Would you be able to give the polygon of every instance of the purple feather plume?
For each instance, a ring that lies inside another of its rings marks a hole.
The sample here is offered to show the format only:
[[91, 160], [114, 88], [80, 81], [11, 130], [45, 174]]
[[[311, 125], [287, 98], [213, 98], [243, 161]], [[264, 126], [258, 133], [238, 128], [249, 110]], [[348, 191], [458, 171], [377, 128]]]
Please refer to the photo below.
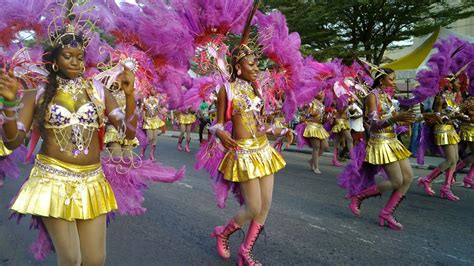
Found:
[[375, 175], [381, 171], [381, 167], [366, 163], [365, 161], [366, 153], [366, 142], [362, 142], [354, 147], [351, 155], [352, 159], [347, 165], [344, 170], [340, 175], [338, 179], [338, 185], [347, 190], [349, 196], [357, 195], [358, 194], [365, 189], [375, 184], [375, 180], [374, 179]]
[[307, 139], [303, 136], [307, 125], [306, 123], [300, 123], [295, 127], [295, 131], [297, 135], [297, 145], [299, 150], [303, 149], [306, 144], [309, 148], [310, 146], [310, 144]]
[[[244, 203], [239, 184], [225, 180], [222, 173], [217, 170], [227, 151], [220, 142], [218, 142], [215, 136], [212, 136], [208, 143], [201, 146], [196, 156], [195, 170], [200, 170], [204, 169], [210, 176], [212, 183], [216, 201], [219, 208], [225, 208], [225, 203], [227, 199], [229, 191], [232, 191], [236, 199], [241, 205]], [[232, 125], [230, 122], [225, 125], [225, 130], [232, 133]]]
[[151, 184], [157, 182], [172, 183], [183, 179], [185, 171], [184, 168], [177, 170], [171, 167], [164, 166], [159, 163], [148, 160], [138, 161], [134, 162], [140, 166], [138, 167], [131, 167], [130, 163], [114, 163], [109, 159], [102, 159], [102, 166], [104, 173], [114, 192], [118, 206], [118, 213], [122, 215], [138, 215], [143, 214], [146, 210], [142, 205], [144, 201], [143, 193]]

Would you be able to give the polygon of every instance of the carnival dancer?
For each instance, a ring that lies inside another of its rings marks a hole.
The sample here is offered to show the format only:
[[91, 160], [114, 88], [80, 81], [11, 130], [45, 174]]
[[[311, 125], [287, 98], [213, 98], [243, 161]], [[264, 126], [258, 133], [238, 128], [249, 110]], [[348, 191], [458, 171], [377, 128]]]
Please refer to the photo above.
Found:
[[[277, 111], [273, 114], [269, 114], [269, 118], [271, 122], [268, 126], [276, 128], [284, 129], [289, 127], [288, 123], [286, 123], [282, 113], [280, 112], [282, 111]], [[283, 148], [283, 144], [286, 137], [287, 136], [280, 136], [278, 137], [277, 137], [272, 146], [280, 153], [282, 152]], [[286, 144], [286, 148], [290, 147]]]
[[352, 153], [353, 141], [351, 134], [351, 129], [348, 118], [348, 107], [346, 103], [344, 108], [338, 109], [335, 114], [335, 120], [331, 131], [335, 136], [332, 165], [337, 166], [342, 166], [338, 159], [339, 151], [344, 151], [342, 150], [347, 149], [349, 153]]
[[[210, 172], [213, 179], [215, 188], [220, 186], [219, 199], [223, 196], [222, 192], [226, 192], [229, 185], [241, 191], [243, 208], [234, 215], [226, 225], [216, 227], [211, 235], [216, 238], [217, 251], [221, 258], [230, 259], [229, 237], [246, 223], [250, 222], [248, 231], [238, 253], [239, 265], [261, 265], [251, 254], [256, 241], [263, 229], [271, 205], [274, 179], [274, 174], [285, 166], [285, 162], [279, 153], [269, 144], [266, 134], [273, 134], [277, 136], [286, 135], [292, 140], [292, 133], [287, 128], [265, 127], [263, 107], [265, 103], [256, 84], [259, 70], [257, 57], [254, 50], [248, 46], [250, 24], [260, 1], [255, 1], [254, 7], [247, 19], [240, 45], [233, 50], [231, 62], [232, 70], [230, 81], [219, 90], [217, 100], [217, 119], [216, 124], [209, 128], [213, 136], [210, 142], [203, 146], [197, 156], [198, 164]], [[232, 122], [225, 126], [225, 121]], [[226, 131], [231, 124], [231, 131]], [[223, 206], [223, 202], [219, 202], [219, 206]], [[221, 151], [220, 156], [214, 157]], [[210, 162], [212, 169], [208, 169]], [[213, 150], [214, 145], [217, 149]]]
[[353, 146], [357, 145], [358, 144], [364, 140], [365, 131], [363, 123], [363, 116], [364, 116], [362, 108], [364, 106], [360, 106], [360, 103], [353, 97], [351, 97], [349, 101], [349, 106], [347, 110], [348, 112], [349, 120], [351, 129], [351, 133], [353, 141]]
[[[26, 92], [21, 102], [23, 106], [18, 115], [14, 111], [4, 110], [5, 116], [11, 118], [3, 125], [5, 146], [10, 149], [15, 149], [22, 143], [25, 136], [32, 126], [38, 127], [43, 139], [41, 150], [37, 157], [29, 178], [23, 185], [13, 202], [11, 208], [14, 212], [39, 216], [46, 227], [57, 254], [59, 265], [103, 265], [105, 260], [105, 238], [106, 214], [117, 208], [117, 203], [110, 185], [104, 177], [100, 163], [100, 152], [99, 129], [103, 124], [105, 114], [117, 130], [125, 130], [126, 139], [133, 139], [136, 120], [134, 116], [135, 102], [133, 91], [134, 76], [128, 69], [119, 75], [118, 81], [126, 96], [126, 111], [124, 115], [109, 90], [104, 90], [100, 82], [90, 82], [80, 76], [84, 69], [84, 51], [86, 42], [81, 35], [75, 32], [73, 25], [69, 25], [52, 37], [51, 46], [44, 57], [49, 74], [44, 90]], [[1, 82], [0, 93], [3, 98], [10, 103], [18, 103], [17, 92], [21, 86], [12, 74], [1, 73], [0, 78]], [[124, 119], [130, 122], [126, 128], [122, 128]], [[104, 100], [100, 100], [102, 92]]]
[[306, 126], [304, 130], [303, 137], [307, 139], [312, 149], [312, 156], [309, 161], [310, 167], [313, 172], [317, 174], [321, 174], [321, 171], [319, 169], [319, 159], [323, 151], [329, 148], [328, 142], [329, 134], [325, 129], [323, 125], [324, 121], [324, 112], [325, 108], [322, 102], [324, 98], [324, 92], [321, 92], [313, 101], [310, 105], [306, 115]]
[[462, 121], [460, 128], [460, 135], [461, 141], [465, 142], [469, 146], [470, 154], [460, 162], [458, 164], [456, 168], [456, 172], [466, 166], [470, 166], [470, 169], [467, 175], [463, 178], [463, 183], [466, 188], [474, 189], [474, 121], [474, 98], [470, 94], [461, 106], [461, 112], [469, 118]]
[[[246, 237], [239, 250], [239, 265], [246, 263], [252, 265], [258, 264], [253, 258], [252, 249], [255, 242], [262, 230], [268, 214], [271, 203], [274, 179], [273, 174], [284, 167], [286, 163], [274, 148], [270, 146], [266, 136], [262, 112], [263, 102], [257, 89], [252, 84], [256, 79], [258, 71], [258, 61], [252, 50], [245, 45], [241, 45], [234, 53], [232, 60], [234, 69], [230, 91], [222, 89], [219, 91], [217, 104], [218, 108], [217, 123], [212, 129], [225, 147], [229, 150], [218, 168], [226, 180], [239, 183], [245, 202], [245, 207], [238, 212], [229, 222], [226, 226], [217, 226], [212, 234], [217, 240], [217, 248], [220, 255], [225, 258], [229, 258], [230, 254], [228, 243], [228, 239], [230, 235], [249, 221], [251, 221]], [[232, 135], [225, 131], [223, 126], [225, 119], [231, 119], [233, 126]], [[289, 129], [273, 129], [275, 135], [285, 135]], [[232, 116], [226, 118], [226, 113]]]
[[[368, 119], [370, 126], [370, 136], [366, 148], [364, 143], [359, 144], [354, 153], [354, 157], [339, 178], [339, 184], [348, 190], [351, 203], [349, 207], [355, 215], [359, 216], [361, 203], [366, 199], [388, 191], [392, 191], [390, 198], [379, 214], [379, 222], [382, 227], [387, 223], [388, 227], [395, 230], [403, 229], [403, 225], [395, 220], [393, 213], [405, 197], [413, 178], [413, 174], [409, 159], [411, 154], [395, 136], [394, 125], [398, 123], [405, 123], [410, 124], [417, 118], [410, 112], [396, 113], [390, 97], [384, 90], [395, 85], [395, 72], [391, 69], [380, 68], [377, 72], [372, 88], [372, 92], [368, 95], [365, 101]], [[374, 181], [374, 175], [379, 171], [378, 167], [382, 167], [389, 179], [377, 184]]]
[[179, 125], [180, 130], [180, 134], [178, 138], [178, 150], [181, 151], [182, 149], [182, 143], [185, 137], [186, 143], [184, 149], [186, 152], [190, 152], [189, 143], [190, 145], [191, 137], [191, 132], [193, 124], [196, 122], [196, 117], [192, 109], [190, 108], [184, 108], [184, 109], [180, 111], [177, 115], [177, 122]]
[[154, 155], [157, 143], [158, 137], [161, 133], [161, 128], [165, 127], [165, 122], [159, 116], [163, 115], [164, 109], [160, 109], [160, 102], [154, 91], [155, 90], [151, 90], [150, 95], [143, 100], [142, 108], [143, 114], [143, 128], [146, 132], [148, 142], [146, 145], [142, 145], [141, 150], [141, 157], [144, 158], [145, 154], [148, 144], [151, 144], [151, 149], [149, 155], [149, 160], [155, 160]]
[[441, 147], [444, 153], [444, 161], [439, 164], [429, 175], [419, 179], [418, 184], [424, 188], [425, 193], [431, 196], [435, 195], [435, 191], [431, 188], [431, 184], [441, 173], [445, 172], [445, 181], [440, 190], [440, 197], [453, 201], [459, 200], [459, 197], [452, 192], [451, 187], [454, 182], [454, 175], [459, 158], [458, 149], [459, 151], [458, 145], [461, 140], [456, 130], [453, 120], [460, 118], [461, 113], [460, 112], [459, 103], [456, 99], [459, 93], [459, 81], [455, 76], [434, 99], [433, 109], [437, 114], [442, 115], [443, 119], [442, 123], [433, 125], [434, 142], [437, 146]]
[[[132, 149], [140, 145], [139, 141], [136, 137], [131, 140], [125, 139], [114, 126], [106, 118], [106, 130], [104, 138], [104, 142], [109, 150], [109, 151], [113, 157], [119, 157], [123, 156], [128, 158], [132, 158]], [[125, 93], [118, 83], [114, 83], [109, 87], [107, 88], [115, 99], [121, 109], [125, 114], [126, 102], [126, 97]]]

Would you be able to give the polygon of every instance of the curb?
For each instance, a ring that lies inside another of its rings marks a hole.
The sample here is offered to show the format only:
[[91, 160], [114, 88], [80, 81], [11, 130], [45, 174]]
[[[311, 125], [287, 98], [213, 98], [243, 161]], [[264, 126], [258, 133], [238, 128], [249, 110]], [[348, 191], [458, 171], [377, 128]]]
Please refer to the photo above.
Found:
[[[412, 162], [411, 164], [412, 168], [417, 169], [431, 170], [435, 169], [438, 165], [420, 165]], [[291, 152], [296, 153], [311, 154], [311, 151], [307, 150], [300, 150], [297, 148], [289, 147], [291, 148], [284, 148], [283, 151]], [[161, 135], [172, 138], [177, 138], [179, 137], [179, 133], [175, 132], [171, 131], [173, 132], [167, 132]], [[330, 158], [333, 156], [332, 153], [328, 152], [323, 152], [322, 156]], [[198, 141], [199, 139], [198, 137], [194, 136], [193, 137], [193, 132], [191, 135], [191, 139], [194, 140]], [[468, 171], [467, 169], [462, 169], [464, 170], [459, 171], [459, 173], [463, 173], [467, 175]], [[207, 138], [207, 134], [203, 134], [203, 138], [205, 139]]]

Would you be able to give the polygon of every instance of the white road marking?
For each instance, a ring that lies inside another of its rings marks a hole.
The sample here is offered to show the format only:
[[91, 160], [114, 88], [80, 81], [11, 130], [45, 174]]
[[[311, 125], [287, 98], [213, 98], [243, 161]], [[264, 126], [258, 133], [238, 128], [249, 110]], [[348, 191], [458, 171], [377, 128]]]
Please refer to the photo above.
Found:
[[177, 184], [181, 186], [183, 186], [187, 188], [191, 189], [194, 188], [190, 185], [186, 183], [182, 182], [178, 182]]
[[326, 228], [311, 224], [309, 224], [311, 227], [319, 229], [323, 231], [327, 231], [327, 229]]
[[356, 238], [356, 239], [365, 243], [371, 244], [375, 244], [375, 241], [371, 241], [361, 238]]

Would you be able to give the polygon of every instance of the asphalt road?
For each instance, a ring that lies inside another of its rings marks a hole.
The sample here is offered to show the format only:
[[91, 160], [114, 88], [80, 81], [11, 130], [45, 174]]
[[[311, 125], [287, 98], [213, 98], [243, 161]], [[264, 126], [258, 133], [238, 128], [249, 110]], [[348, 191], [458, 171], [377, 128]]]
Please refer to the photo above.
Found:
[[[276, 175], [273, 204], [266, 226], [266, 236], [260, 237], [255, 249], [256, 258], [269, 265], [474, 265], [474, 190], [469, 190], [456, 185], [453, 192], [462, 198], [460, 202], [450, 202], [436, 197], [432, 198], [425, 196], [420, 188], [413, 185], [405, 200], [396, 213], [397, 219], [405, 226], [404, 230], [399, 232], [377, 226], [378, 211], [386, 202], [388, 196], [366, 200], [362, 206], [362, 216], [356, 219], [348, 209], [348, 201], [344, 199], [345, 192], [336, 185], [336, 178], [342, 168], [331, 167], [329, 158], [323, 158], [321, 164], [322, 175], [316, 175], [308, 170], [308, 155], [299, 153], [283, 152], [288, 166]], [[187, 164], [187, 176], [183, 182], [172, 184], [156, 184], [146, 192], [145, 206], [148, 210], [146, 214], [138, 217], [119, 217], [108, 227], [107, 265], [235, 265], [241, 236], [234, 234], [231, 239], [232, 257], [227, 261], [220, 259], [214, 249], [215, 241], [208, 237], [214, 226], [227, 222], [239, 207], [231, 197], [225, 210], [220, 210], [215, 204], [209, 179], [205, 173], [194, 171], [194, 153], [199, 145], [195, 142], [191, 144], [192, 153], [178, 152], [175, 147], [176, 139], [161, 136], [157, 150], [157, 158], [160, 162], [177, 167]], [[54, 265], [56, 260], [54, 254], [41, 263], [35, 262], [27, 249], [36, 236], [36, 232], [28, 230], [29, 221], [25, 220], [19, 225], [8, 219], [9, 211], [3, 208], [0, 212], [0, 265]], [[20, 185], [21, 180], [8, 180], [0, 191], [0, 206], [6, 206]], [[427, 174], [426, 170], [415, 169], [415, 175], [419, 176]], [[25, 167], [24, 172], [26, 176], [30, 167]], [[433, 186], [439, 192], [439, 183]]]

